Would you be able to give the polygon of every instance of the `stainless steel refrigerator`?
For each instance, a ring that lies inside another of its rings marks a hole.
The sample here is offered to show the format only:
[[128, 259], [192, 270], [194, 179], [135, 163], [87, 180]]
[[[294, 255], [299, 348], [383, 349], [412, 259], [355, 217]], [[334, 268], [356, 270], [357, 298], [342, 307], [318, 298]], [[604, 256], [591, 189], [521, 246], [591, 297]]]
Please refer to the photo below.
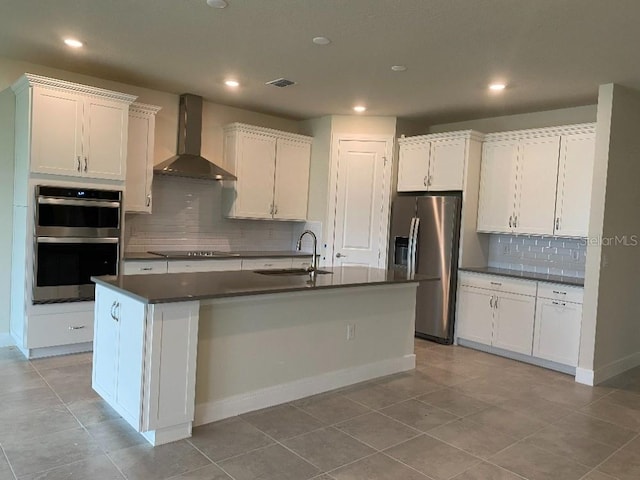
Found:
[[461, 193], [455, 192], [431, 195], [398, 194], [392, 203], [389, 258], [390, 268], [403, 271], [434, 276], [438, 276], [441, 280], [421, 282], [417, 288], [415, 333], [417, 337], [425, 338], [446, 344], [453, 343], [453, 326], [455, 310], [461, 207], [462, 201]]

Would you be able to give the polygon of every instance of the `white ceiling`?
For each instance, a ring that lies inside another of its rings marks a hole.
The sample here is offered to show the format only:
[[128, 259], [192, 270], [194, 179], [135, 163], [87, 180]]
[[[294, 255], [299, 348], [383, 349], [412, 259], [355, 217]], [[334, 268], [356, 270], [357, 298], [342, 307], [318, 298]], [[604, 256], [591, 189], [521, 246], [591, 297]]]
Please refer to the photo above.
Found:
[[[204, 0], [4, 0], [0, 1], [0, 55], [174, 93], [197, 93], [212, 101], [298, 118], [309, 118], [329, 114], [352, 114], [351, 107], [360, 102], [370, 107], [366, 114], [421, 118], [434, 123], [595, 103], [599, 84], [614, 82], [640, 89], [640, 27], [640, 0], [228, 0], [230, 6], [222, 10], [208, 7]], [[485, 87], [493, 80], [504, 80], [510, 85], [502, 95], [490, 95]], [[285, 76], [299, 84], [283, 89], [263, 85], [266, 81]], [[87, 45], [78, 52], [61, 44], [65, 36], [79, 37]], [[222, 85], [226, 77], [236, 77], [243, 85], [235, 92]], [[328, 36], [333, 42], [324, 48], [313, 44], [311, 38], [320, 35]], [[400, 73], [389, 70], [395, 64], [407, 65], [408, 71]]]

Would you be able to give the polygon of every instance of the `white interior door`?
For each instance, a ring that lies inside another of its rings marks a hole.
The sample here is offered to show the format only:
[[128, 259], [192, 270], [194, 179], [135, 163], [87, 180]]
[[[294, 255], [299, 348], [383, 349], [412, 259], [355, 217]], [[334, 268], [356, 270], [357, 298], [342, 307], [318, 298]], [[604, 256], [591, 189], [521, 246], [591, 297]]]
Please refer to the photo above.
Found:
[[339, 140], [336, 173], [337, 174], [333, 244], [333, 266], [357, 265], [375, 267], [383, 267], [386, 261], [386, 243], [388, 224], [389, 200], [390, 195], [389, 184], [391, 162], [386, 159], [387, 141]]

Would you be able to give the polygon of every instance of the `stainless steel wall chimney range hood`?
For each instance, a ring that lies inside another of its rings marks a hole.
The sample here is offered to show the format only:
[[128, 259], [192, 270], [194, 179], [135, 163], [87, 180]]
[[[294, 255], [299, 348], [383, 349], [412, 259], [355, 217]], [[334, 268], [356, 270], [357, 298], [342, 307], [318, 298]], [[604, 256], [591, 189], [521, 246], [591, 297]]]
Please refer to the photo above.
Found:
[[238, 180], [235, 176], [227, 171], [201, 156], [201, 145], [203, 101], [202, 97], [190, 94], [180, 95], [178, 135], [178, 150], [176, 155], [154, 167], [154, 174], [216, 180]]

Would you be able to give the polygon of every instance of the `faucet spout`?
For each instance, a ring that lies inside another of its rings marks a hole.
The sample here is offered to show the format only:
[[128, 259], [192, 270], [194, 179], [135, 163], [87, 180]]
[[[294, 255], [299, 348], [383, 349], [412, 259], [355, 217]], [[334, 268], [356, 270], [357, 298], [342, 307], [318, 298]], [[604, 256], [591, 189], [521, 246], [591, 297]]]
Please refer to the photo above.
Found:
[[302, 246], [302, 240], [305, 235], [310, 235], [313, 240], [313, 251], [312, 262], [311, 266], [307, 270], [313, 278], [318, 267], [317, 239], [317, 238], [314, 232], [310, 230], [305, 230], [300, 236], [297, 242], [296, 247], [297, 251], [300, 251]]

